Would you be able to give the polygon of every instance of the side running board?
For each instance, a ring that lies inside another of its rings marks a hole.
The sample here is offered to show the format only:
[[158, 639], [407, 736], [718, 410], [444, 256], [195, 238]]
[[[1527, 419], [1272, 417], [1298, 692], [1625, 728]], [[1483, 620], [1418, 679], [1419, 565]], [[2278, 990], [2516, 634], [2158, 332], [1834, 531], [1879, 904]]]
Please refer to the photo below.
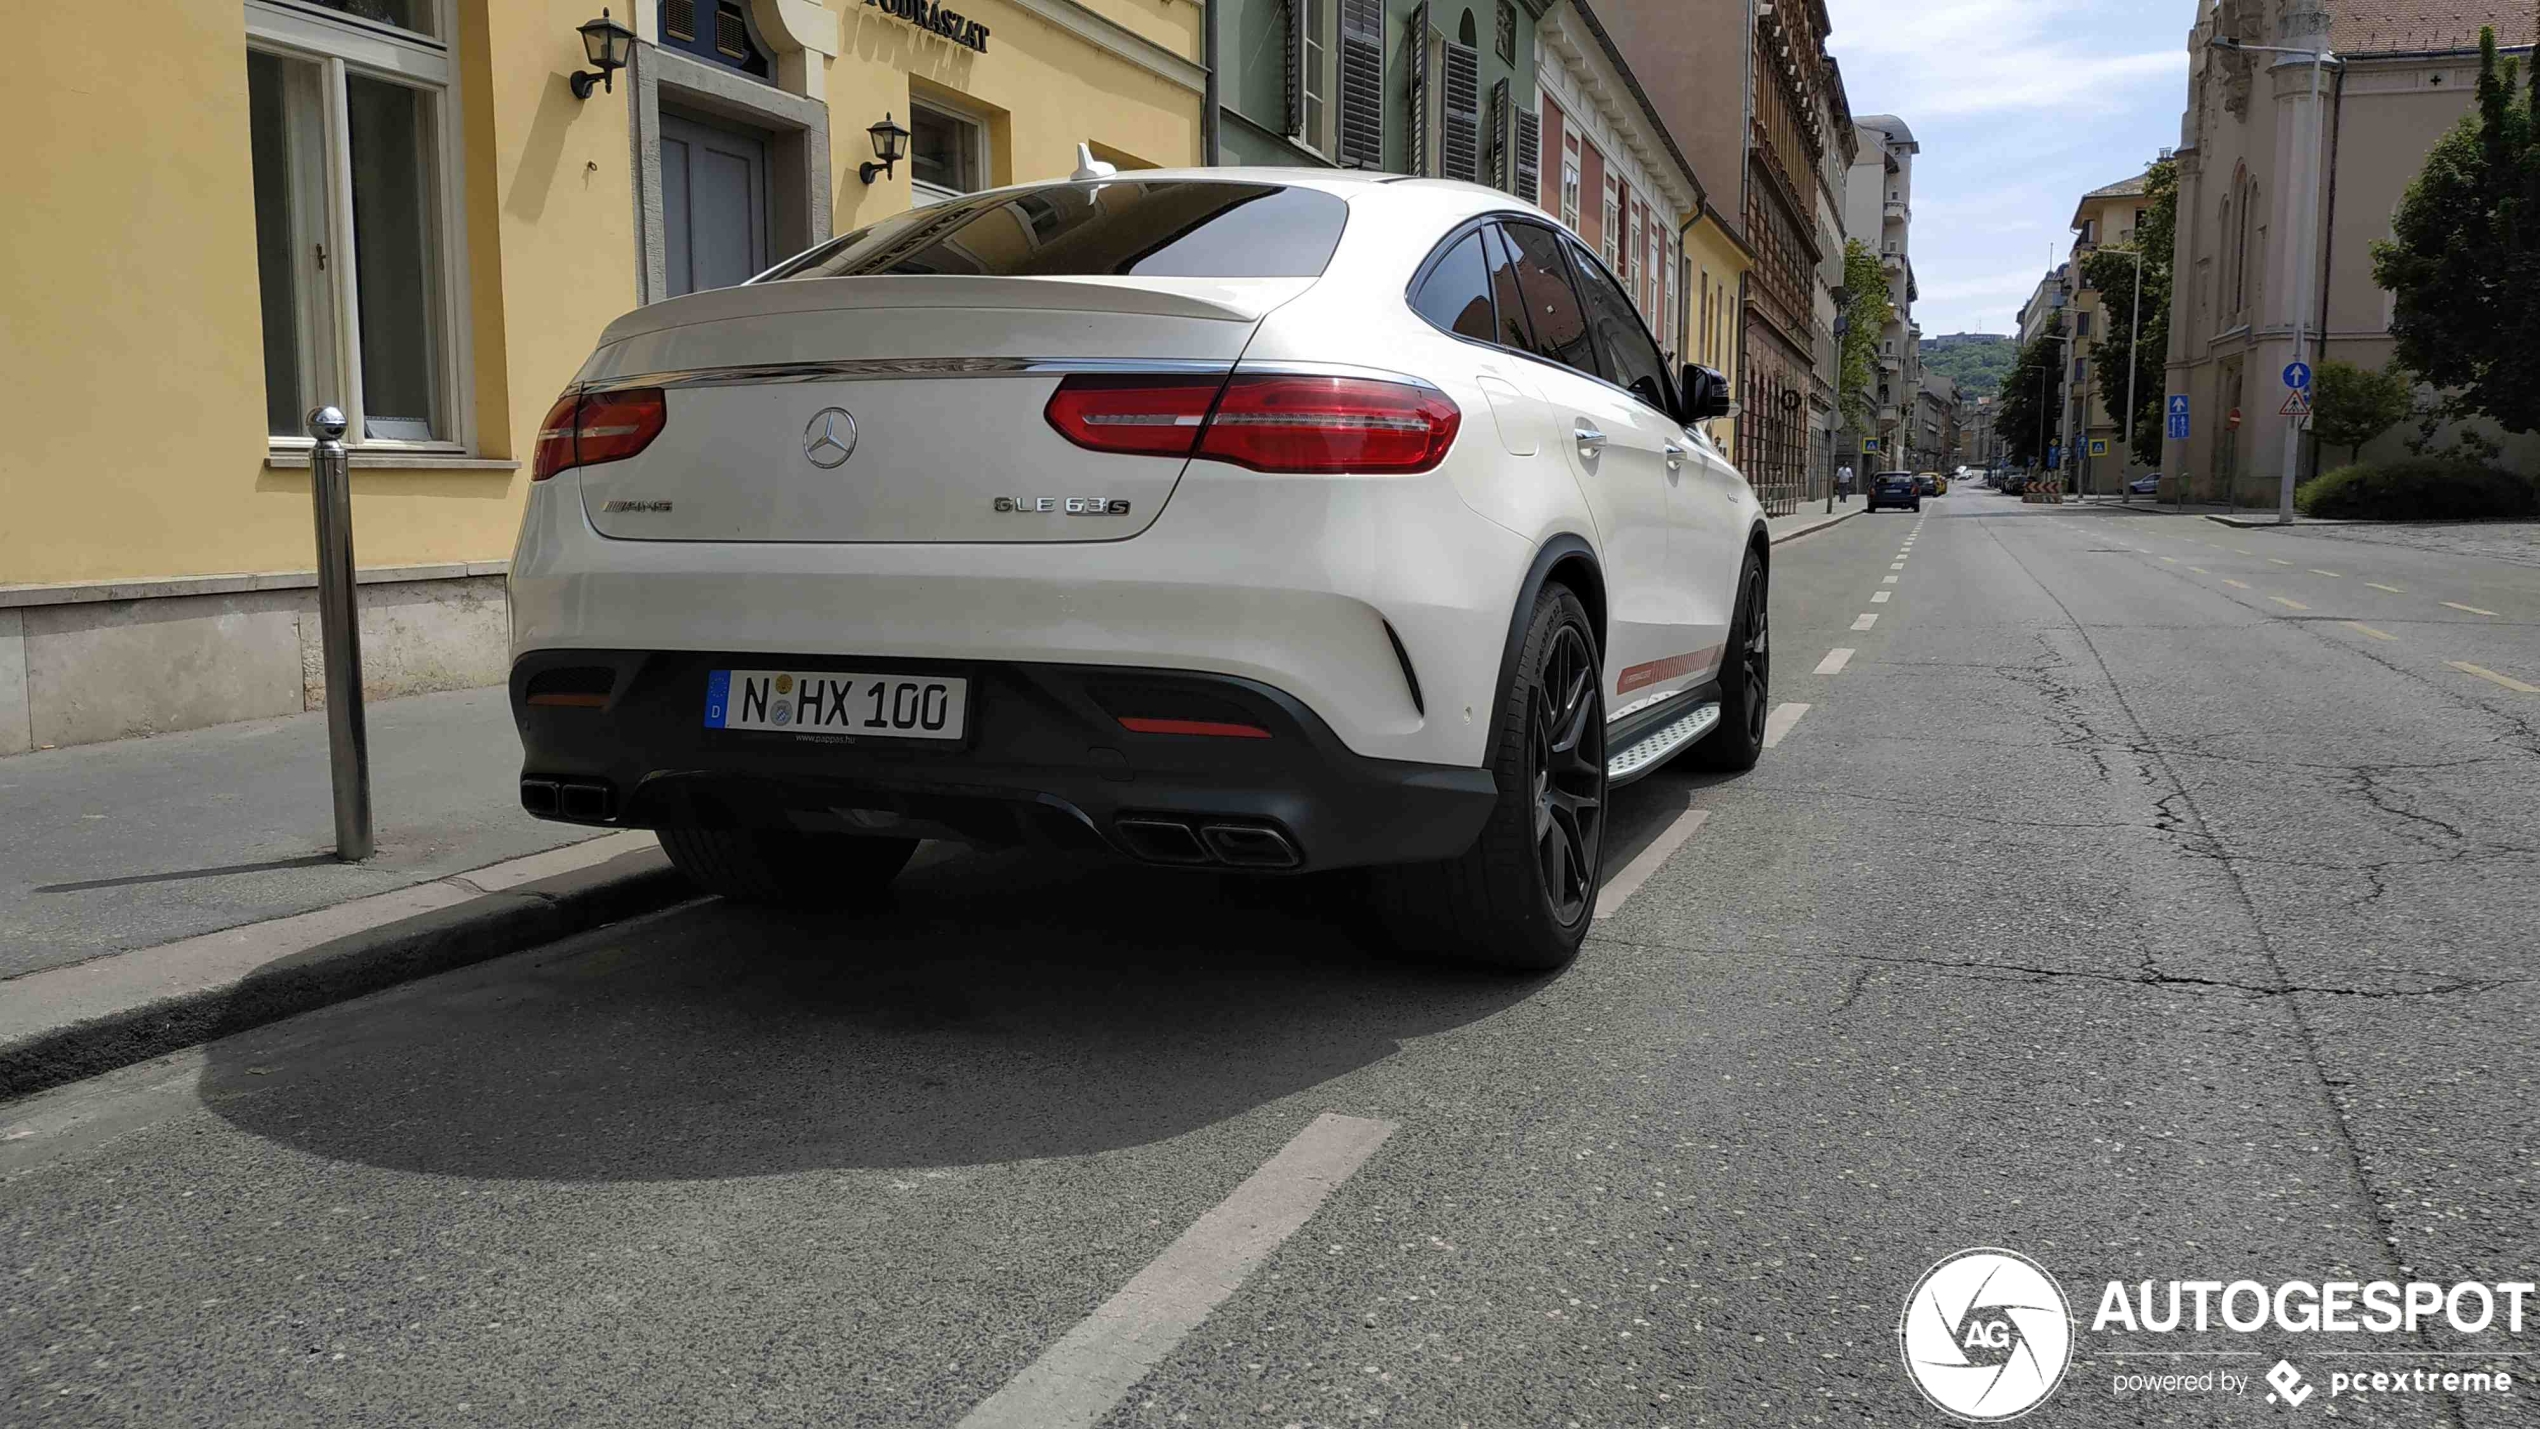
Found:
[[1654, 771], [1671, 757], [1715, 730], [1722, 721], [1722, 706], [1716, 702], [1706, 702], [1679, 717], [1650, 731], [1630, 746], [1609, 756], [1608, 769], [1610, 786], [1621, 786]]

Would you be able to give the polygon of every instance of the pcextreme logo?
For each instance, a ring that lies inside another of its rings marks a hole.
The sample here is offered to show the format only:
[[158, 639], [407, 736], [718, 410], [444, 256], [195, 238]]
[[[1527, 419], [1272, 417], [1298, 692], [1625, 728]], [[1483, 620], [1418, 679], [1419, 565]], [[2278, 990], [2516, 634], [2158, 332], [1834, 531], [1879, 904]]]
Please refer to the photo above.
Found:
[[1898, 1329], [1900, 1351], [1910, 1378], [1931, 1404], [1952, 1416], [1975, 1423], [2017, 1419], [2047, 1398], [2064, 1376], [2072, 1350], [2072, 1314], [2060, 1286], [2042, 1266], [2015, 1251], [1977, 1247], [1947, 1257], [1926, 1271], [1910, 1293]]

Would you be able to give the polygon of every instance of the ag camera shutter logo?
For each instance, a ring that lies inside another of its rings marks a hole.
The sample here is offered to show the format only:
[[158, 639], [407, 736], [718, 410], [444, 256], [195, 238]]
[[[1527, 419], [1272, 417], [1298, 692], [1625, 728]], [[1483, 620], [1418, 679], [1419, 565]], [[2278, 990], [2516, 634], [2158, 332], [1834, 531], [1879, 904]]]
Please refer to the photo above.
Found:
[[2070, 1306], [2056, 1281], [2042, 1266], [2015, 1251], [1976, 1247], [1945, 1258], [1925, 1272], [1909, 1296], [1898, 1328], [1900, 1351], [1910, 1378], [1927, 1400], [1947, 1414], [1973, 1423], [2016, 1419], [2049, 1397], [2064, 1375], [2073, 1348]]

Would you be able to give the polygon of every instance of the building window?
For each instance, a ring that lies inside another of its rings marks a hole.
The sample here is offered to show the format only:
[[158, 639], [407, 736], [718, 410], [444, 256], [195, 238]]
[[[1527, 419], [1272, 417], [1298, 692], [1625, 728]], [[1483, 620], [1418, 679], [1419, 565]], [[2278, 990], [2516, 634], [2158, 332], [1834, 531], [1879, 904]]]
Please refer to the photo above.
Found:
[[985, 188], [986, 146], [985, 127], [972, 118], [932, 104], [911, 101], [909, 149], [913, 204], [921, 207]]
[[1602, 184], [1602, 195], [1600, 245], [1601, 255], [1609, 268], [1617, 266], [1617, 251], [1620, 240], [1621, 215], [1617, 182], [1609, 170]]
[[1502, 62], [1515, 64], [1517, 41], [1516, 8], [1512, 0], [1497, 0], [1495, 22], [1495, 50]]
[[1297, 0], [1303, 5], [1304, 15], [1301, 86], [1304, 142], [1319, 152], [1329, 152], [1330, 146], [1326, 133], [1329, 87], [1326, 75], [1327, 60], [1331, 49], [1330, 36], [1331, 17], [1323, 0]]
[[306, 412], [328, 403], [345, 409], [353, 442], [460, 445], [467, 439], [460, 395], [463, 332], [455, 269], [459, 249], [449, 162], [455, 145], [447, 47], [429, 36], [448, 33], [438, 0], [350, 0], [326, 6], [258, 2], [247, 5], [250, 152], [269, 435], [286, 447], [306, 440]]
[[1582, 197], [1582, 173], [1580, 140], [1575, 130], [1565, 124], [1563, 140], [1560, 216], [1565, 226], [1576, 232], [1580, 224]]
[[744, 5], [737, 0], [659, 0], [659, 37], [664, 46], [772, 83], [771, 58], [754, 33]]

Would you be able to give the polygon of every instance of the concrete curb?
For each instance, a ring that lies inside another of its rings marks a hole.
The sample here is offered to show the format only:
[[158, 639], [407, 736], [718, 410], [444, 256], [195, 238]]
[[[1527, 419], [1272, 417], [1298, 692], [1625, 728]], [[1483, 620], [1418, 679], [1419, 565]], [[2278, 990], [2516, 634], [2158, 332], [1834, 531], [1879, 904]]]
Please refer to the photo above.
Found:
[[[2270, 513], [2262, 517], [2253, 517], [2221, 513], [2206, 513], [2203, 519], [2237, 529], [2260, 529], [2281, 528], [2288, 524], [2278, 520], [2276, 514]], [[2314, 518], [2297, 516], [2290, 526], [2323, 526], [2357, 524], [2393, 524], [2389, 523], [2357, 523], [2335, 518]]]
[[629, 831], [321, 910], [39, 972], [0, 983], [0, 1099], [20, 1097], [422, 977], [504, 955], [698, 897], [695, 887], [670, 868], [651, 833]]
[[1830, 528], [1845, 521], [1867, 513], [1867, 507], [1859, 509], [1839, 512], [1829, 517], [1823, 517], [1808, 525], [1783, 533], [1774, 533], [1769, 536], [1769, 544], [1778, 546]]

